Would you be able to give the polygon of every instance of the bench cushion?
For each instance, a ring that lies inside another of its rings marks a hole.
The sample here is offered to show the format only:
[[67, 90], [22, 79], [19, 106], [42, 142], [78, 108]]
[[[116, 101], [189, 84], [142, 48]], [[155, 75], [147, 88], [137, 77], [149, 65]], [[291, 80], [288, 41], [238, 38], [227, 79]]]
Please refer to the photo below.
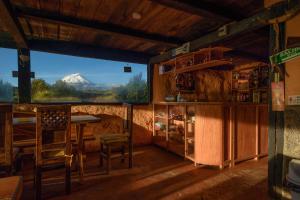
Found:
[[23, 190], [23, 178], [20, 176], [14, 176], [10, 177], [0, 178], [0, 199], [3, 200], [19, 200], [21, 197]]

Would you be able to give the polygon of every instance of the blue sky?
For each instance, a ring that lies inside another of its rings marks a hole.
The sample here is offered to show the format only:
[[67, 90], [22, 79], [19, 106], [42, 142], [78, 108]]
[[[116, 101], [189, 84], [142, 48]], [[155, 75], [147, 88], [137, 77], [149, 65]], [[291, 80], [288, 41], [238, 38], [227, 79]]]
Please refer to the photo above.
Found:
[[[105, 60], [77, 57], [55, 54], [46, 53], [42, 52], [31, 51], [31, 71], [35, 72], [36, 78], [41, 78], [52, 84], [57, 80], [62, 79], [64, 76], [75, 73], [79, 73], [90, 81], [94, 83], [103, 83], [116, 85], [123, 84], [127, 83], [128, 81], [133, 75], [141, 73], [143, 74], [143, 79], [147, 80], [147, 66], [145, 65], [122, 62], [109, 61]], [[0, 48], [0, 79], [7, 81], [11, 83], [16, 86], [17, 84], [17, 78], [12, 78], [12, 71], [17, 69], [17, 51], [13, 49]], [[132, 67], [132, 73], [123, 73], [123, 67], [127, 64]]]

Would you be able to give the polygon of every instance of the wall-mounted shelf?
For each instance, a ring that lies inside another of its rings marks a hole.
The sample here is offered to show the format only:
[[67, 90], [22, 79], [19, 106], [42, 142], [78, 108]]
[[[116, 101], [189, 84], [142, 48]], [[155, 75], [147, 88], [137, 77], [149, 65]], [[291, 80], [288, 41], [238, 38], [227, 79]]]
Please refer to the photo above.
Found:
[[224, 60], [224, 52], [230, 51], [231, 49], [223, 47], [214, 47], [212, 48], [207, 48], [201, 49], [198, 51], [185, 54], [177, 57], [173, 59], [166, 62], [161, 63], [159, 73], [161, 75], [165, 75], [174, 73], [176, 74], [196, 71], [218, 66], [231, 65], [232, 61]]
[[178, 69], [175, 70], [175, 73], [179, 74], [180, 73], [192, 72], [194, 71], [201, 70], [213, 67], [228, 65], [231, 65], [232, 63], [232, 62], [224, 60], [211, 60], [213, 61], [208, 61], [208, 62], [195, 65], [191, 66]]

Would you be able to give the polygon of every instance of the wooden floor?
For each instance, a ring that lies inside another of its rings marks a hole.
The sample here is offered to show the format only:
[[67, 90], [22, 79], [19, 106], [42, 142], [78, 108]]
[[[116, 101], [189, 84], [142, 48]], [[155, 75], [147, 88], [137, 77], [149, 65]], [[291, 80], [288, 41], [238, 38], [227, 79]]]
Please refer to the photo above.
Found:
[[[103, 169], [98, 168], [98, 154], [88, 154], [85, 178], [83, 184], [79, 184], [77, 175], [74, 173], [72, 184], [72, 194], [68, 196], [64, 195], [63, 172], [59, 170], [45, 174], [43, 184], [43, 195], [44, 199], [52, 199], [59, 200], [66, 199], [75, 200], [84, 199], [88, 200], [99, 199], [138, 199], [148, 200], [161, 199], [183, 199], [188, 200], [192, 199], [211, 200], [221, 199], [222, 200], [238, 200], [269, 199], [267, 193], [267, 157], [258, 161], [249, 161], [238, 164], [235, 168], [221, 170], [203, 166], [194, 167], [192, 163], [177, 156], [152, 146], [135, 148], [134, 157], [134, 169], [127, 169], [127, 164], [121, 164], [119, 159], [113, 161], [111, 175], [105, 175]], [[32, 177], [32, 168], [31, 163], [27, 163], [23, 173], [25, 181], [23, 200], [34, 199]]]

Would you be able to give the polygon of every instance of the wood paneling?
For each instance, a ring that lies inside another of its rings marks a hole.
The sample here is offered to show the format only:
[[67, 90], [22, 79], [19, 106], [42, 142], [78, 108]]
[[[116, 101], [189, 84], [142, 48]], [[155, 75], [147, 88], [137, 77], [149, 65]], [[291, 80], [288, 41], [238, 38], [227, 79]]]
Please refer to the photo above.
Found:
[[236, 122], [235, 143], [235, 159], [238, 160], [242, 160], [246, 159], [253, 158], [256, 156], [256, 105], [237, 105], [236, 108]]
[[195, 139], [195, 147], [196, 145], [195, 153], [195, 157], [196, 163], [211, 165], [216, 165], [218, 166], [222, 164], [224, 157], [224, 122], [224, 110], [222, 105], [198, 105], [196, 108], [196, 122], [195, 126], [196, 130]]

